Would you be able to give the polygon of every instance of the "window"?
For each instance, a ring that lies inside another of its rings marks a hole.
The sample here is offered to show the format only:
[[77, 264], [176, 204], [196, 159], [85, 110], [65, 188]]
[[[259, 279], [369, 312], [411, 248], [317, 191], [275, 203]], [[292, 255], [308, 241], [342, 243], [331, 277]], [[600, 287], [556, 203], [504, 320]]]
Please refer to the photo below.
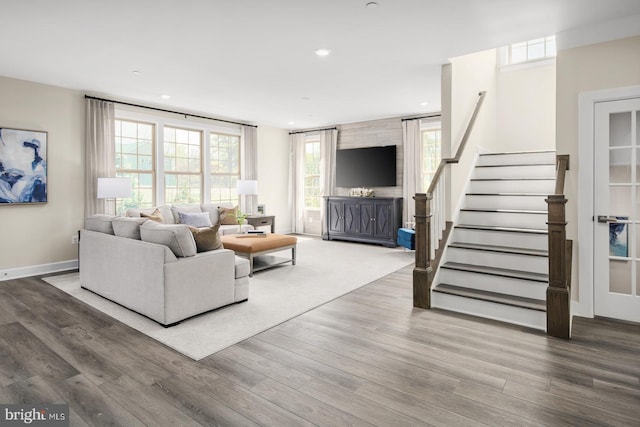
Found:
[[165, 203], [176, 204], [197, 204], [202, 202], [202, 166], [202, 132], [198, 131], [165, 126], [164, 133], [163, 156], [164, 160], [165, 188]]
[[238, 204], [239, 199], [236, 190], [236, 183], [240, 176], [240, 137], [235, 135], [231, 135], [215, 133], [209, 133], [210, 185], [210, 199], [212, 203], [227, 203]]
[[320, 209], [321, 194], [320, 191], [320, 140], [314, 138], [305, 142], [305, 162], [304, 191], [305, 209]]
[[519, 63], [547, 58], [554, 57], [556, 56], [556, 40], [554, 35], [546, 37], [508, 45], [506, 63], [511, 64]]
[[132, 197], [127, 199], [118, 199], [116, 212], [123, 212], [130, 207], [148, 208], [155, 205], [154, 200], [155, 164], [153, 155], [155, 142], [155, 126], [149, 123], [121, 120], [115, 120], [115, 126], [116, 176], [130, 178], [132, 182]]
[[433, 178], [441, 159], [441, 129], [437, 129], [426, 129], [421, 131], [423, 150], [423, 191], [427, 191], [428, 188]]

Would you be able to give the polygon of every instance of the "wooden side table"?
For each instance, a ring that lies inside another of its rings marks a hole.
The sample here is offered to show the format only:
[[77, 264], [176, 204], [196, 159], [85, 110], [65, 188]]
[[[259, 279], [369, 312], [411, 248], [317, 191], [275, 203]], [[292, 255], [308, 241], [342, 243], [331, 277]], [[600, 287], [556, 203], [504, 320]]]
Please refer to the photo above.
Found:
[[270, 229], [271, 233], [275, 233], [275, 216], [271, 215], [254, 215], [246, 217], [247, 223], [257, 228], [263, 226], [270, 226], [271, 230]]

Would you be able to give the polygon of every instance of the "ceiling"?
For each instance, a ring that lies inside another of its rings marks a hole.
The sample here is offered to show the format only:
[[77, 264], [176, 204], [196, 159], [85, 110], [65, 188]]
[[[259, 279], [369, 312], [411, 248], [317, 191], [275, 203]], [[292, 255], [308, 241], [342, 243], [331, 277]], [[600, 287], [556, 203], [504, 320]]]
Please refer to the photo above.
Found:
[[[75, 89], [94, 95], [288, 129], [300, 129], [388, 117], [409, 115], [440, 110], [440, 69], [450, 58], [628, 15], [640, 14], [640, 0], [378, 0], [376, 8], [364, 7], [370, 0], [67, 0], [2, 0], [0, 7], [0, 75]], [[331, 48], [330, 56], [319, 57], [313, 52], [319, 48]]]

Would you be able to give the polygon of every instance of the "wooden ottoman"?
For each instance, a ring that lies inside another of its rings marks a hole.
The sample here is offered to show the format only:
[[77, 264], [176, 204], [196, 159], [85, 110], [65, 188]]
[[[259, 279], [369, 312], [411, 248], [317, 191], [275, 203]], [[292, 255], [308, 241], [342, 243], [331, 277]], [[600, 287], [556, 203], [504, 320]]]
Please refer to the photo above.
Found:
[[[296, 248], [297, 238], [294, 236], [271, 233], [262, 236], [255, 236], [243, 234], [234, 234], [220, 236], [225, 249], [233, 250], [237, 256], [248, 258], [250, 265], [250, 277], [254, 272], [289, 262], [296, 265]], [[280, 259], [273, 257], [268, 263], [258, 266], [254, 266], [254, 257], [261, 256], [274, 252], [290, 249], [292, 250], [291, 259]]]

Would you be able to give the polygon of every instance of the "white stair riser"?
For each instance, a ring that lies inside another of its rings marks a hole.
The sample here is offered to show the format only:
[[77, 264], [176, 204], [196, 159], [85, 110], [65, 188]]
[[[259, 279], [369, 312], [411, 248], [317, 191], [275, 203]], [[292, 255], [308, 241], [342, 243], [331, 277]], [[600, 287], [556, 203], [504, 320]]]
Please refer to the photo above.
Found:
[[534, 310], [524, 309], [516, 307], [467, 298], [435, 292], [433, 292], [431, 302], [432, 307], [468, 314], [501, 321], [546, 331], [546, 313]]
[[546, 300], [546, 295], [547, 283], [478, 273], [451, 269], [439, 267], [436, 283], [438, 284], [443, 283], [473, 289], [495, 292], [503, 294], [535, 299]]
[[553, 152], [541, 152], [519, 153], [494, 154], [492, 155], [480, 155], [478, 161], [477, 165], [506, 165], [529, 164], [537, 164], [544, 163], [555, 164], [556, 160], [556, 154]]
[[548, 257], [504, 253], [480, 250], [475, 250], [452, 247], [448, 247], [445, 263], [449, 261], [459, 263], [490, 267], [503, 268], [535, 273], [548, 274]]
[[460, 211], [459, 216], [459, 224], [474, 225], [507, 227], [537, 229], [547, 229], [547, 214], [541, 214], [512, 213], [504, 212], [484, 212]]
[[530, 178], [539, 177], [547, 178], [555, 176], [555, 165], [519, 165], [515, 166], [510, 166], [476, 167], [473, 174], [474, 178], [482, 179], [497, 178], [519, 178], [526, 177]]
[[518, 233], [516, 232], [503, 232], [483, 230], [478, 230], [455, 228], [450, 239], [451, 242], [460, 242], [512, 247], [519, 247], [529, 249], [535, 249], [546, 250], [548, 246], [548, 238], [547, 234]]
[[465, 200], [465, 207], [468, 208], [491, 209], [508, 209], [539, 210], [547, 210], [548, 208], [547, 204], [545, 201], [546, 196], [511, 196], [505, 195], [501, 196], [487, 195], [466, 195]]
[[548, 194], [553, 194], [554, 190], [554, 180], [539, 180], [507, 180], [471, 181], [468, 192], [473, 193], [520, 193], [524, 192]]

